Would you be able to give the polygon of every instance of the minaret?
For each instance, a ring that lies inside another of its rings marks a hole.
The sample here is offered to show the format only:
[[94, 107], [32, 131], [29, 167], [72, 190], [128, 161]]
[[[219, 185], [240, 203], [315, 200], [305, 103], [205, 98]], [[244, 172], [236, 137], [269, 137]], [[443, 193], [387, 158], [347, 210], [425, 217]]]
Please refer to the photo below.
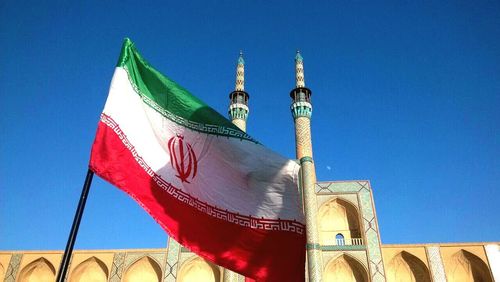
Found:
[[241, 130], [246, 132], [246, 122], [248, 115], [249, 111], [248, 104], [249, 97], [248, 93], [244, 91], [244, 63], [243, 54], [241, 50], [239, 56], [237, 63], [235, 90], [229, 94], [230, 99], [230, 103], [228, 111], [229, 116], [233, 124], [239, 127]]
[[[248, 104], [249, 97], [248, 93], [244, 91], [244, 63], [243, 54], [241, 50], [237, 62], [236, 75], [235, 90], [229, 94], [230, 102], [228, 113], [230, 118], [233, 124], [234, 124], [243, 131], [246, 132], [246, 122], [248, 115], [249, 111]], [[224, 268], [223, 273], [223, 282], [238, 282], [240, 275], [234, 272]]]
[[305, 87], [303, 58], [298, 50], [295, 58], [296, 80], [296, 88], [291, 91], [290, 94], [292, 101], [291, 109], [295, 124], [296, 156], [300, 161], [301, 167], [301, 183], [303, 198], [303, 202], [307, 228], [306, 227], [307, 243], [306, 248], [307, 252], [308, 276], [310, 281], [321, 281], [322, 277], [322, 259], [319, 241], [319, 236], [316, 222], [317, 216], [317, 202], [315, 190], [316, 177], [312, 151], [311, 129], [310, 125], [312, 112], [311, 95], [311, 90]]

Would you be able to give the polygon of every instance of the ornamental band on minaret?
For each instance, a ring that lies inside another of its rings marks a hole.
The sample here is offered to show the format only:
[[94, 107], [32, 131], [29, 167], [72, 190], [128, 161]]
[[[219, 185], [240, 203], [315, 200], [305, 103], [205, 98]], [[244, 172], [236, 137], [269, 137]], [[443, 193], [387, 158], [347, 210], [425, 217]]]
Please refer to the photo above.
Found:
[[317, 214], [317, 202], [315, 192], [316, 177], [312, 151], [311, 132], [310, 124], [312, 112], [311, 95], [311, 90], [305, 87], [303, 58], [298, 50], [295, 58], [296, 80], [296, 88], [291, 91], [290, 94], [292, 101], [291, 109], [295, 124], [296, 156], [300, 161], [302, 178], [301, 188], [302, 188], [304, 210], [306, 218], [307, 232], [307, 266], [309, 281], [321, 281], [322, 277], [322, 256], [320, 247], [318, 230], [316, 222]]
[[228, 113], [230, 118], [233, 124], [239, 127], [241, 130], [246, 132], [246, 121], [249, 113], [248, 102], [249, 97], [248, 93], [244, 91], [244, 63], [243, 54], [241, 50], [239, 56], [237, 63], [236, 74], [235, 90], [229, 94], [230, 102]]

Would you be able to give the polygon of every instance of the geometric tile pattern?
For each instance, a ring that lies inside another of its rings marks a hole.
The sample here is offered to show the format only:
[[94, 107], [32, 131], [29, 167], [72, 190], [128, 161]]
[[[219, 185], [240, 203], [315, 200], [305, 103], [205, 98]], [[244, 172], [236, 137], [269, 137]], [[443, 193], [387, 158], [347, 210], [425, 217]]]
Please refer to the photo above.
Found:
[[430, 268], [432, 277], [434, 282], [445, 282], [447, 281], [441, 256], [439, 246], [426, 246], [426, 251], [428, 256], [428, 260], [430, 264]]
[[122, 275], [124, 266], [125, 254], [124, 252], [119, 252], [114, 254], [109, 281], [112, 282], [120, 282], [121, 280]]
[[310, 126], [310, 119], [306, 117], [299, 117], [295, 119], [296, 150], [297, 158], [300, 159], [305, 156], [313, 158], [312, 153], [311, 135]]
[[368, 181], [342, 181], [340, 182], [320, 182], [316, 184], [316, 192], [318, 195], [336, 193], [356, 193], [360, 204], [360, 210], [363, 223], [364, 234], [366, 239], [365, 243], [368, 257], [371, 281], [377, 282], [381, 282], [385, 281], [385, 272], [383, 263], [380, 244], [380, 239], [378, 230], [378, 226], [375, 214], [370, 185]]
[[237, 66], [236, 75], [235, 90], [238, 91], [244, 91], [244, 64], [243, 55], [241, 51], [238, 60], [238, 62]]
[[20, 263], [22, 258], [22, 254], [18, 253], [14, 254], [13, 254], [11, 258], [6, 272], [4, 281], [7, 282], [15, 282], [15, 280], [17, 273], [19, 269]]
[[303, 161], [304, 158], [301, 158], [302, 180], [302, 188], [304, 195], [304, 206], [306, 222], [310, 227], [306, 229], [307, 235], [307, 242], [306, 247], [308, 263], [307, 265], [308, 269], [309, 281], [321, 281], [323, 268], [322, 255], [322, 251], [320, 250], [319, 237], [316, 221], [318, 208], [317, 203], [317, 199], [315, 191], [315, 185], [316, 180], [314, 163], [310, 161]]
[[303, 60], [298, 50], [297, 53], [295, 60], [296, 66], [296, 86], [297, 88], [301, 87], [305, 87], [304, 71]]
[[179, 257], [181, 249], [181, 245], [176, 241], [173, 238], [169, 237], [167, 255], [166, 263], [165, 268], [165, 273], [163, 281], [168, 282], [174, 282], [176, 281], [176, 277], [178, 265]]

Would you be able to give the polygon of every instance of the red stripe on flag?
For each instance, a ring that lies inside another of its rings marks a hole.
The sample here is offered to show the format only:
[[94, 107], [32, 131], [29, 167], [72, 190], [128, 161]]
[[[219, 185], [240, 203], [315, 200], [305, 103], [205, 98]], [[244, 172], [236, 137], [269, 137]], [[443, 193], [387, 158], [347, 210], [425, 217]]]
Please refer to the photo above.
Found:
[[177, 241], [202, 257], [219, 265], [261, 281], [304, 281], [305, 269], [305, 235], [293, 232], [256, 229], [246, 227], [216, 218], [200, 211], [174, 197], [161, 188], [136, 160], [129, 149], [112, 129], [102, 122], [99, 122], [96, 137], [92, 149], [91, 158], [89, 166], [98, 175], [127, 193], [132, 197]]

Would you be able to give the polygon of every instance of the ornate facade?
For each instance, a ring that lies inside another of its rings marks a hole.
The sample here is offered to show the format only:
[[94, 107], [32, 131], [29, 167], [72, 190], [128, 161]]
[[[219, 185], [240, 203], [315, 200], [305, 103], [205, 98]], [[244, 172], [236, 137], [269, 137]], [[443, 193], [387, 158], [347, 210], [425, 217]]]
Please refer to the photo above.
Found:
[[[371, 185], [365, 180], [317, 182], [315, 174], [310, 126], [312, 112], [311, 91], [305, 85], [303, 58], [297, 51], [296, 59], [296, 86], [290, 93], [292, 100], [291, 110], [295, 125], [297, 159], [301, 164], [301, 183], [303, 194], [304, 210], [309, 228], [307, 245], [308, 261], [305, 271], [313, 281], [358, 281], [417, 282], [500, 281], [500, 242], [486, 243], [458, 243], [383, 245], [381, 242]], [[167, 249], [86, 250], [74, 251], [66, 280], [71, 282], [90, 281], [130, 282], [135, 281], [195, 282], [200, 281], [245, 281], [244, 277], [213, 264], [197, 256], [170, 238]], [[0, 251], [0, 281], [54, 281], [62, 256], [63, 251]], [[249, 112], [249, 95], [244, 89], [244, 61], [241, 52], [237, 64], [235, 90], [230, 93], [229, 117], [241, 130], [246, 131], [246, 123]]]

